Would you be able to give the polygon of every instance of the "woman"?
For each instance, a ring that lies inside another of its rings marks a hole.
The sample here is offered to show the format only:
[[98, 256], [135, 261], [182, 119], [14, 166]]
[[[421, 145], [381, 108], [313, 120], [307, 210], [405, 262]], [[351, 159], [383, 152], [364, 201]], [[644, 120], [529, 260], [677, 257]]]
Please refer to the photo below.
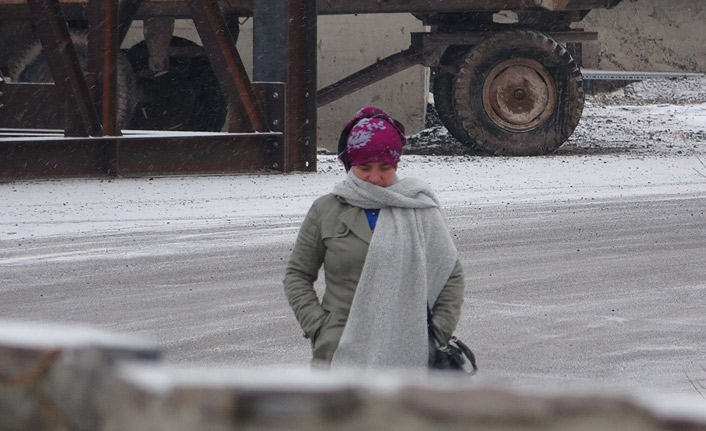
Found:
[[[427, 321], [427, 305], [432, 309], [432, 329], [439, 340], [449, 340], [457, 324], [463, 300], [464, 278], [455, 248], [435, 195], [425, 183], [411, 178], [397, 179], [396, 170], [406, 139], [402, 125], [377, 107], [365, 107], [343, 129], [339, 143], [339, 157], [348, 173], [347, 178], [335, 186], [332, 193], [319, 198], [314, 202], [303, 223], [287, 267], [284, 283], [285, 294], [306, 336], [311, 340], [314, 365], [330, 365], [334, 367], [422, 369], [427, 367], [430, 350]], [[325, 275], [325, 291], [320, 303], [313, 285], [323, 264]]]

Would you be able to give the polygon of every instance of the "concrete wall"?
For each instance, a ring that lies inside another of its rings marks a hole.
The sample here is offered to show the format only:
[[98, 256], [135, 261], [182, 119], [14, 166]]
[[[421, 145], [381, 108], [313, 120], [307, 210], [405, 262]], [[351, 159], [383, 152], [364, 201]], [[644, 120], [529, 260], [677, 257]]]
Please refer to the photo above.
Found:
[[158, 350], [149, 343], [129, 336], [111, 334], [85, 328], [0, 321], [0, 431], [139, 431], [262, 430], [316, 431], [355, 430], [378, 431], [465, 430], [486, 431], [541, 430], [662, 431], [675, 430], [706, 431], [706, 412], [701, 398], [665, 404], [645, 399], [638, 402], [634, 397], [593, 393], [519, 390], [478, 384], [469, 377], [452, 374], [428, 375], [406, 375], [387, 373], [362, 374], [288, 369], [247, 369], [165, 365], [158, 362]]
[[[410, 32], [423, 31], [422, 23], [410, 15], [394, 15], [319, 16], [319, 70], [318, 74], [319, 88], [326, 86], [354, 72], [372, 64], [379, 59], [408, 48], [410, 44]], [[318, 134], [319, 147], [335, 149], [338, 142], [339, 134], [343, 126], [355, 113], [358, 109], [368, 105], [375, 105], [385, 110], [405, 125], [408, 135], [423, 130], [425, 116], [428, 87], [428, 70], [420, 65], [399, 73], [319, 109]]]

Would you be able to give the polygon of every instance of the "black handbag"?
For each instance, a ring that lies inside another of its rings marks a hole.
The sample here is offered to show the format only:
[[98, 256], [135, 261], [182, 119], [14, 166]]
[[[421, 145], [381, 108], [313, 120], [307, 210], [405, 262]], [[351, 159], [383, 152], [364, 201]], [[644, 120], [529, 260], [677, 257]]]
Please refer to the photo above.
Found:
[[[431, 310], [427, 306], [427, 313], [428, 331], [434, 350], [430, 353], [429, 364], [429, 368], [435, 370], [447, 370], [467, 372], [471, 375], [475, 374], [478, 370], [475, 356], [471, 349], [464, 343], [456, 337], [452, 336], [448, 343], [445, 344], [438, 339], [433, 331], [431, 322], [432, 318]], [[472, 370], [466, 370], [465, 363], [471, 364]]]

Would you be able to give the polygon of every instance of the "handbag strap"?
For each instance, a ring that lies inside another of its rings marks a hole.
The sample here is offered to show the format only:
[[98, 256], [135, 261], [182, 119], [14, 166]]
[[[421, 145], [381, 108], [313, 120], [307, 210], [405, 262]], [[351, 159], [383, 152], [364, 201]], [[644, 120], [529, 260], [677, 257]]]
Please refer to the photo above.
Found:
[[[476, 359], [475, 355], [469, 347], [455, 336], [452, 336], [451, 340], [468, 359], [473, 369], [472, 374], [475, 374], [478, 370]], [[446, 343], [442, 343], [435, 334], [432, 323], [432, 312], [430, 308], [427, 303], [427, 323], [429, 336], [434, 340], [438, 347], [443, 347], [447, 345]]]
[[469, 347], [464, 343], [456, 337], [452, 337], [451, 339], [454, 343], [459, 349], [468, 359], [473, 369], [474, 375], [478, 370], [475, 355]]

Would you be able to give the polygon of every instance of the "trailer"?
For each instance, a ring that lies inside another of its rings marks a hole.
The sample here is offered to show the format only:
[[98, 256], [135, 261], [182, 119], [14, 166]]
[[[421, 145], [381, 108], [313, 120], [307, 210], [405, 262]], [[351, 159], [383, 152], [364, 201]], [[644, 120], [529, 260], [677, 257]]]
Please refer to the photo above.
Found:
[[[562, 146], [579, 123], [584, 105], [584, 83], [581, 71], [581, 45], [596, 39], [597, 35], [575, 27], [591, 10], [615, 7], [621, 0], [358, 0], [293, 0], [282, 2], [259, 0], [0, 0], [0, 87], [0, 153], [15, 154], [0, 161], [0, 177], [58, 175], [58, 170], [16, 168], [41, 152], [41, 146], [29, 151], [27, 141], [40, 142], [43, 136], [29, 130], [63, 130], [63, 138], [121, 136], [122, 129], [142, 139], [176, 140], [153, 131], [185, 132], [195, 141], [262, 140], [262, 132], [268, 134], [267, 151], [249, 149], [222, 162], [202, 149], [190, 156], [199, 169], [188, 169], [189, 157], [156, 169], [127, 169], [132, 160], [164, 157], [173, 150], [170, 143], [155, 145], [152, 155], [126, 156], [125, 151], [139, 151], [142, 145], [113, 144], [108, 163], [95, 157], [94, 163], [110, 167], [90, 169], [89, 175], [127, 175], [254, 170], [313, 170], [316, 165], [316, 109], [406, 68], [421, 64], [432, 69], [431, 87], [440, 119], [453, 136], [480, 154], [519, 156], [547, 154]], [[429, 29], [412, 35], [409, 48], [382, 59], [325, 88], [316, 88], [316, 17], [320, 15], [410, 13]], [[253, 78], [245, 72], [235, 44], [241, 18], [253, 18]], [[192, 19], [203, 43], [174, 36], [174, 20]], [[142, 20], [145, 40], [131, 46], [122, 45], [133, 22]], [[257, 153], [258, 163], [242, 162]], [[17, 156], [19, 147], [26, 149], [24, 158]], [[213, 154], [233, 154], [232, 148]], [[122, 163], [117, 163], [115, 153], [121, 153]], [[75, 168], [65, 175], [81, 173]]]

